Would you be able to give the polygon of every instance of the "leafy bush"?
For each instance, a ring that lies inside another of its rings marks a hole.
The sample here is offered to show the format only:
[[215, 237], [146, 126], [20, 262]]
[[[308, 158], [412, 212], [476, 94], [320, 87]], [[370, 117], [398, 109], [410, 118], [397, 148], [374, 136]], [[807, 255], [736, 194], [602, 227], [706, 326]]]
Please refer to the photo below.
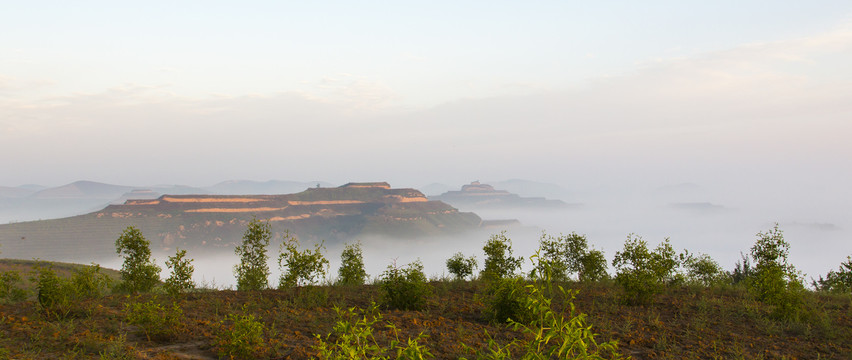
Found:
[[[0, 272], [0, 300], [11, 302], [16, 302], [24, 300], [26, 297], [26, 291], [18, 287], [18, 284], [22, 281], [20, 274], [15, 271], [6, 271], [4, 272]], [[0, 348], [0, 359], [2, 356], [2, 348]]]
[[119, 286], [120, 290], [131, 292], [146, 292], [151, 290], [159, 281], [160, 267], [155, 264], [151, 257], [150, 243], [137, 228], [130, 226], [124, 230], [115, 243], [116, 251], [124, 260], [121, 270], [120, 270], [122, 282]]
[[569, 319], [564, 318], [562, 311], [554, 310], [552, 302], [553, 286], [550, 268], [550, 260], [542, 258], [539, 251], [530, 258], [536, 264], [541, 276], [530, 284], [513, 291], [521, 300], [522, 306], [528, 317], [522, 321], [509, 317], [508, 323], [514, 330], [523, 332], [526, 336], [520, 337], [506, 345], [502, 345], [490, 338], [486, 349], [477, 351], [477, 358], [500, 359], [514, 359], [511, 352], [514, 348], [518, 349], [522, 359], [602, 359], [606, 356], [612, 359], [621, 359], [616, 341], [598, 343], [595, 338], [597, 334], [592, 333], [592, 326], [586, 324], [586, 314], [578, 313], [573, 304], [577, 291], [567, 291], [560, 286], [556, 287], [559, 295], [564, 298], [568, 308]]
[[251, 314], [228, 314], [217, 337], [216, 346], [220, 357], [228, 357], [232, 359], [252, 359], [262, 357], [268, 350], [264, 336], [264, 326]]
[[668, 240], [664, 240], [653, 252], [648, 249], [647, 244], [642, 238], [631, 234], [625, 242], [623, 250], [615, 254], [612, 265], [617, 269], [616, 282], [625, 290], [625, 299], [628, 304], [646, 304], [650, 303], [654, 295], [660, 292], [664, 285], [678, 281], [676, 270], [680, 262]]
[[240, 263], [235, 266], [234, 271], [237, 278], [237, 290], [260, 290], [268, 288], [268, 279], [270, 272], [267, 262], [269, 257], [266, 252], [266, 248], [269, 244], [271, 237], [271, 228], [268, 223], [253, 219], [248, 225], [243, 237], [242, 244], [235, 247], [235, 252], [240, 258]]
[[175, 255], [168, 258], [166, 262], [167, 267], [171, 270], [171, 275], [166, 279], [164, 287], [167, 293], [174, 297], [185, 291], [190, 290], [194, 288], [194, 284], [192, 281], [192, 276], [194, 272], [194, 267], [192, 264], [193, 259], [186, 259], [186, 250], [177, 250]]
[[740, 284], [745, 284], [752, 274], [752, 268], [750, 262], [749, 257], [741, 253], [741, 260], [736, 263], [734, 270], [730, 275], [731, 283], [735, 285]]
[[[564, 281], [569, 279], [573, 274], [577, 274], [579, 281], [597, 281], [607, 278], [607, 263], [603, 253], [598, 250], [588, 248], [586, 236], [573, 233], [556, 237], [543, 233], [540, 239], [538, 255], [540, 259], [539, 264], [547, 264], [547, 268], [551, 272], [549, 276], [554, 281]], [[536, 266], [531, 273], [531, 277], [543, 277], [544, 268]]]
[[32, 279], [36, 284], [38, 304], [48, 317], [59, 319], [66, 317], [73, 311], [80, 310], [79, 306], [81, 299], [101, 296], [109, 288], [110, 280], [106, 275], [100, 272], [101, 268], [96, 263], [89, 267], [85, 267], [81, 269], [77, 269], [71, 278], [63, 278], [58, 276], [51, 265], [39, 267], [36, 271]]
[[593, 249], [586, 252], [580, 259], [580, 269], [578, 275], [579, 280], [585, 282], [591, 282], [598, 281], [609, 278], [609, 274], [607, 272], [607, 262], [603, 252], [599, 250]]
[[446, 261], [446, 265], [449, 272], [454, 275], [457, 280], [463, 280], [473, 274], [473, 270], [477, 267], [477, 262], [475, 256], [468, 257], [466, 258], [461, 252], [457, 252], [450, 258]]
[[783, 239], [783, 233], [776, 224], [773, 229], [766, 232], [758, 232], [757, 240], [751, 249], [751, 257], [754, 263], [751, 276], [747, 280], [749, 290], [758, 300], [774, 306], [773, 316], [787, 320], [798, 320], [803, 306], [803, 294], [804, 288], [800, 274], [792, 265], [787, 263], [790, 245]]
[[706, 286], [711, 286], [720, 282], [724, 279], [725, 273], [719, 264], [706, 254], [700, 254], [695, 256], [685, 251], [683, 254], [682, 263], [686, 271], [686, 280], [691, 283]]
[[19, 273], [15, 271], [6, 271], [0, 273], [0, 300], [11, 302], [17, 302], [25, 300], [27, 295], [26, 291], [18, 286], [22, 279]]
[[[586, 237], [575, 233], [567, 235], [561, 235], [557, 237], [542, 233], [539, 243], [539, 252], [541, 259], [547, 263], [551, 278], [555, 281], [563, 281], [568, 280], [571, 274], [580, 272], [582, 263], [581, 261], [588, 248]], [[534, 267], [532, 276], [535, 277], [537, 271], [540, 277], [544, 269], [540, 267]]]
[[846, 261], [842, 263], [837, 271], [829, 271], [829, 272], [824, 279], [821, 275], [818, 281], [813, 281], [814, 287], [820, 291], [824, 291], [842, 293], [848, 293], [852, 292], [852, 256], [848, 256]]
[[395, 263], [390, 265], [382, 275], [380, 279], [380, 287], [382, 291], [383, 300], [386, 305], [392, 308], [404, 310], [421, 310], [425, 308], [427, 297], [432, 294], [426, 277], [423, 272], [423, 264], [418, 260], [408, 264], [403, 268], [397, 267]]
[[514, 258], [511, 246], [511, 240], [506, 236], [506, 232], [504, 231], [499, 234], [495, 234], [490, 237], [483, 248], [486, 255], [484, 262], [484, 268], [481, 273], [482, 278], [488, 280], [504, 278], [515, 274], [520, 268], [523, 262], [523, 257]]
[[523, 322], [531, 320], [531, 315], [525, 301], [527, 295], [523, 279], [518, 277], [495, 278], [489, 282], [486, 292], [485, 307], [484, 311], [487, 319], [497, 322], [509, 322], [512, 320]]
[[[391, 329], [394, 335], [387, 347], [379, 345], [373, 333], [374, 329], [383, 318], [376, 304], [372, 304], [368, 309], [362, 310], [355, 307], [343, 310], [335, 305], [334, 309], [338, 318], [331, 333], [323, 339], [319, 334], [315, 334], [318, 344], [313, 348], [319, 352], [318, 358], [323, 360], [330, 359], [389, 359], [388, 353], [395, 352], [395, 359], [422, 359], [434, 357], [425, 346], [419, 344], [419, 341], [427, 336], [421, 333], [414, 339], [409, 339], [403, 344], [399, 339], [396, 327], [392, 324], [386, 322], [385, 327]], [[335, 334], [336, 340], [332, 343], [330, 338]]]
[[128, 323], [139, 327], [145, 333], [146, 337], [149, 341], [155, 340], [160, 341], [173, 339], [178, 335], [182, 325], [183, 311], [176, 303], [172, 302], [171, 306], [166, 306], [151, 300], [146, 302], [131, 302], [125, 304], [125, 318]]
[[551, 304], [551, 299], [545, 296], [540, 286], [534, 285], [527, 285], [529, 295], [526, 298], [525, 306], [531, 311], [533, 320], [528, 323], [509, 321], [513, 328], [531, 336], [531, 340], [522, 340], [521, 347], [527, 349], [523, 359], [603, 359], [605, 354], [610, 359], [619, 359], [623, 358], [618, 353], [617, 341], [613, 340], [599, 344], [595, 338], [597, 334], [593, 333], [590, 325], [586, 324], [586, 314], [577, 312], [573, 303], [578, 291], [567, 291], [559, 287], [570, 309], [568, 320], [559, 312], [554, 311]]
[[112, 282], [108, 275], [102, 273], [100, 265], [94, 263], [90, 266], [76, 269], [71, 279], [72, 284], [76, 298], [90, 298], [99, 297], [106, 293]]
[[295, 236], [293, 236], [286, 230], [284, 236], [284, 241], [281, 246], [278, 262], [282, 273], [279, 280], [279, 289], [292, 287], [310, 284], [314, 284], [316, 280], [325, 276], [327, 272], [328, 260], [323, 256], [322, 251], [324, 248], [323, 243], [317, 245], [313, 251], [306, 249], [302, 251], [298, 250], [299, 243]]
[[99, 352], [99, 360], [129, 360], [134, 359], [134, 353], [131, 347], [127, 346], [126, 335], [122, 334], [110, 339], [104, 350]]
[[347, 285], [364, 285], [367, 275], [364, 266], [361, 244], [362, 243], [358, 242], [353, 244], [346, 244], [341, 255], [341, 265], [338, 271], [338, 284]]
[[72, 284], [66, 279], [60, 278], [50, 266], [38, 268], [35, 280], [37, 289], [37, 298], [39, 305], [48, 317], [60, 319], [68, 315], [71, 311], [74, 298], [74, 289]]

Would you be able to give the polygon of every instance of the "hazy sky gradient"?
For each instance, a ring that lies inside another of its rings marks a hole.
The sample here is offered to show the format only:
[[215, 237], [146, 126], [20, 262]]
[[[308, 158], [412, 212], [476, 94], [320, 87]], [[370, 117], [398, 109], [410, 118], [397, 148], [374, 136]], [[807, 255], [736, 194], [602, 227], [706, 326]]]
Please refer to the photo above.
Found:
[[[852, 253], [852, 140], [852, 1], [430, 1], [284, 2], [180, 1], [20, 1], [3, 3], [0, 19], [0, 185], [40, 184], [54, 187], [82, 179], [125, 185], [181, 184], [204, 187], [228, 179], [324, 181], [340, 184], [351, 181], [389, 181], [394, 187], [419, 187], [437, 181], [455, 186], [475, 180], [529, 179], [563, 185], [573, 196], [564, 201], [585, 203], [584, 210], [566, 214], [502, 214], [549, 230], [582, 232], [611, 257], [631, 231], [646, 237], [653, 244], [670, 235], [676, 247], [709, 253], [729, 269], [754, 240], [754, 234], [781, 222], [793, 247], [791, 260], [812, 277], [829, 271]], [[721, 209], [719, 213], [690, 213], [668, 207], [677, 202], [707, 202]], [[666, 185], [698, 184], [687, 193], [658, 191]], [[426, 263], [429, 272], [441, 271], [443, 253]], [[534, 238], [516, 239], [526, 255], [535, 246]], [[482, 238], [465, 244], [475, 250]]]
[[126, 6], [107, 1], [58, 2], [30, 1], [5, 4], [0, 16], [0, 151], [5, 171], [0, 172], [0, 184], [12, 186], [28, 183], [59, 185], [81, 179], [127, 184], [180, 183], [205, 186], [225, 179], [388, 180], [395, 185], [417, 186], [436, 181], [460, 183], [476, 179], [526, 178], [572, 186], [580, 173], [591, 184], [630, 176], [649, 183], [711, 182], [737, 176], [800, 177], [805, 183], [819, 177], [850, 180], [852, 93], [852, 5], [849, 1], [585, 2], [292, 2], [141, 2]]

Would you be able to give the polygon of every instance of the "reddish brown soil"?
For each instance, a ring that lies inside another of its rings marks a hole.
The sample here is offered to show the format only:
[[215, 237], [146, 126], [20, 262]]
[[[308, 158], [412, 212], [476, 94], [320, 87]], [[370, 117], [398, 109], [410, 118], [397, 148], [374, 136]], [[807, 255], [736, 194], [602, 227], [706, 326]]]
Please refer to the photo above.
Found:
[[[135, 300], [131, 296], [114, 295], [77, 304], [76, 310], [63, 320], [49, 320], [30, 302], [0, 305], [0, 346], [10, 358], [98, 358], [123, 336], [137, 358], [178, 359], [218, 359], [215, 343], [225, 316], [232, 313], [250, 313], [258, 317], [265, 327], [265, 359], [305, 359], [315, 355], [316, 335], [327, 336], [337, 319], [333, 306], [365, 308], [381, 297], [375, 286], [356, 287], [324, 287], [254, 292], [219, 291], [188, 294], [178, 301], [185, 315], [178, 335], [164, 341], [149, 341], [140, 330], [126, 323], [123, 303]], [[591, 284], [569, 284], [565, 287], [580, 290], [575, 302], [577, 310], [588, 314], [587, 321], [599, 335], [598, 341], [617, 340], [621, 354], [638, 359], [845, 359], [852, 353], [852, 296], [807, 294], [808, 313], [799, 323], [772, 320], [765, 305], [753, 301], [739, 288], [671, 288], [648, 306], [622, 306], [619, 288], [609, 283]], [[441, 283], [432, 283], [434, 291], [424, 311], [382, 310], [383, 320], [397, 326], [401, 340], [423, 333], [428, 337], [421, 341], [437, 359], [452, 359], [472, 355], [462, 344], [476, 349], [485, 347], [488, 339], [486, 332], [502, 344], [524, 335], [499, 324], [490, 322], [483, 318], [483, 286], [479, 283]], [[386, 344], [392, 336], [390, 328], [376, 327], [378, 343]], [[143, 295], [140, 300], [152, 299], [154, 295]], [[168, 302], [167, 297], [159, 296], [157, 301]]]

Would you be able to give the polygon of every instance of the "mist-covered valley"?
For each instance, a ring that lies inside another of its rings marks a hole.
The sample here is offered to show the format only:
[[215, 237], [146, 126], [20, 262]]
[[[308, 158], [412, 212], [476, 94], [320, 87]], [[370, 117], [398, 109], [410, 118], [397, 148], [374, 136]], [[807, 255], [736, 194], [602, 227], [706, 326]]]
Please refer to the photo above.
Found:
[[[458, 235], [405, 238], [363, 236], [347, 240], [362, 242], [366, 269], [370, 277], [376, 278], [393, 262], [402, 265], [420, 259], [426, 274], [435, 277], [447, 276], [445, 261], [456, 252], [477, 256], [481, 264], [483, 258], [482, 247], [490, 235], [506, 230], [513, 243], [514, 255], [527, 258], [535, 252], [542, 231], [553, 235], [574, 232], [588, 236], [589, 245], [605, 252], [608, 262], [621, 247], [629, 233], [643, 237], [652, 247], [668, 237], [675, 249], [708, 254], [730, 271], [743, 254], [748, 254], [758, 232], [770, 230], [777, 221], [791, 247], [790, 260], [809, 280], [834, 269], [852, 253], [850, 230], [852, 226], [846, 216], [842, 192], [832, 194], [836, 208], [825, 208], [827, 191], [815, 192], [808, 196], [792, 191], [778, 197], [770, 186], [751, 191], [719, 186], [687, 183], [640, 187], [573, 188], [547, 183], [515, 180], [516, 187], [509, 182], [492, 181], [496, 189], [507, 188], [522, 196], [538, 197], [561, 196], [568, 205], [561, 208], [509, 207], [487, 204], [458, 206], [459, 210], [474, 212], [484, 220], [519, 220], [519, 224], [488, 227]], [[239, 261], [231, 246], [212, 251], [190, 252], [196, 268], [194, 279], [199, 285], [225, 288], [234, 286], [233, 266]], [[336, 274], [344, 242], [325, 239], [326, 257], [330, 263], [328, 275], [332, 279]], [[121, 268], [121, 259], [111, 255], [89, 258], [77, 255], [49, 260], [84, 262], [97, 262], [109, 268]], [[281, 238], [274, 238], [268, 248], [272, 273], [270, 284], [277, 284], [278, 271], [277, 256]], [[166, 257], [173, 254], [155, 247], [154, 256], [163, 269]], [[461, 187], [452, 185], [440, 186], [432, 184], [430, 188], [442, 191]], [[313, 248], [315, 241], [302, 240], [302, 248]], [[529, 270], [529, 260], [523, 269]], [[253, 193], [249, 188], [242, 193]], [[154, 239], [154, 233], [145, 235]]]

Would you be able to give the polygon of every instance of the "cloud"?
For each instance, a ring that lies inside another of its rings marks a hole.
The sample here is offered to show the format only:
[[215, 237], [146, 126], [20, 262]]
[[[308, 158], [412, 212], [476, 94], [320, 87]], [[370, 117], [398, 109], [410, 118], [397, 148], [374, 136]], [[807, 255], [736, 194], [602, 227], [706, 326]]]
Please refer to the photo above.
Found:
[[[12, 166], [35, 165], [45, 169], [65, 163], [112, 169], [129, 162], [164, 173], [181, 171], [188, 162], [202, 176], [246, 178], [298, 178], [385, 179], [387, 174], [404, 173], [414, 176], [444, 173], [468, 174], [482, 178], [510, 178], [533, 172], [540, 179], [564, 177], [569, 163], [602, 168], [635, 167], [692, 169], [701, 173], [723, 172], [720, 167], [738, 163], [781, 162], [819, 163], [835, 157], [852, 155], [846, 134], [852, 133], [852, 76], [847, 64], [852, 62], [852, 36], [847, 28], [814, 36], [770, 43], [750, 44], [731, 49], [682, 58], [657, 60], [617, 77], [600, 78], [568, 90], [541, 90], [525, 95], [460, 100], [417, 110], [393, 108], [399, 95], [387, 86], [355, 74], [337, 74], [304, 84], [302, 91], [258, 95], [193, 98], [174, 95], [168, 86], [123, 85], [98, 93], [83, 93], [33, 100], [0, 98], [0, 151], [20, 157]], [[0, 90], [8, 88], [8, 77], [0, 79]], [[314, 175], [287, 176], [288, 171]], [[52, 153], [44, 149], [58, 146], [63, 149]]]

